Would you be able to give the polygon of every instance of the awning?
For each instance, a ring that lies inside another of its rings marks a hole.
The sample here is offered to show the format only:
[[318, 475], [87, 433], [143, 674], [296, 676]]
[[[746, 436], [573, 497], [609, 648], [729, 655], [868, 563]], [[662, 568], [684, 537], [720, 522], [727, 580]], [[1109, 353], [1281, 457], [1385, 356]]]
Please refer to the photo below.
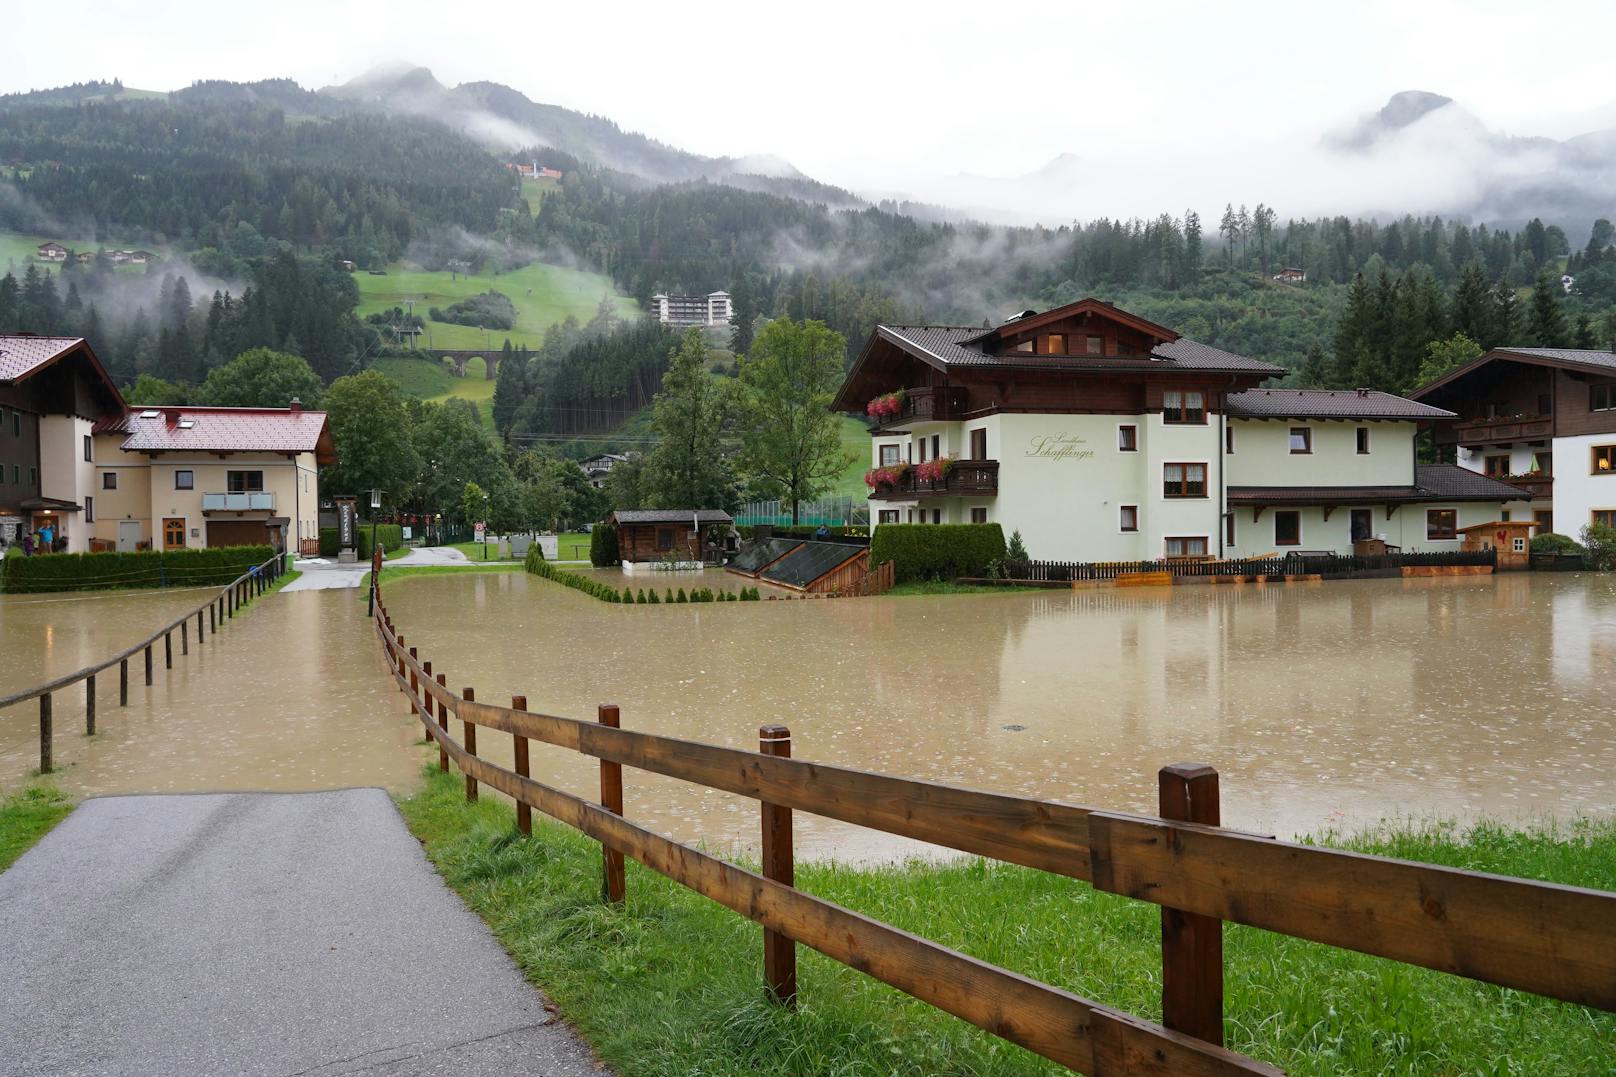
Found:
[[74, 502], [57, 499], [40, 497], [25, 499], [19, 502], [19, 508], [30, 511], [75, 512], [82, 511], [82, 506]]

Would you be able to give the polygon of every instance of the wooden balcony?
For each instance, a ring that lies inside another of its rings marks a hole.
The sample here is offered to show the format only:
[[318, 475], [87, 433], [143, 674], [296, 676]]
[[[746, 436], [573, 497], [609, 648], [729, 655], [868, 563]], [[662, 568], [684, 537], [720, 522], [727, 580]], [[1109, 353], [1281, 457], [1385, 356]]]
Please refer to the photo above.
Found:
[[1553, 477], [1549, 475], [1506, 476], [1500, 477], [1502, 481], [1519, 489], [1525, 497], [1532, 499], [1548, 499], [1552, 497], [1553, 491]]
[[1456, 422], [1453, 427], [1458, 443], [1467, 446], [1546, 440], [1553, 436], [1553, 416], [1540, 415], [1536, 416], [1518, 416], [1507, 418], [1475, 419]]
[[962, 418], [966, 409], [967, 391], [962, 387], [919, 387], [905, 390], [905, 400], [903, 409], [891, 423], [942, 421], [954, 421]]
[[995, 460], [956, 461], [941, 479], [927, 480], [918, 478], [914, 468], [907, 469], [896, 483], [878, 486], [869, 495], [872, 500], [903, 500], [936, 496], [990, 497], [997, 495], [999, 462]]

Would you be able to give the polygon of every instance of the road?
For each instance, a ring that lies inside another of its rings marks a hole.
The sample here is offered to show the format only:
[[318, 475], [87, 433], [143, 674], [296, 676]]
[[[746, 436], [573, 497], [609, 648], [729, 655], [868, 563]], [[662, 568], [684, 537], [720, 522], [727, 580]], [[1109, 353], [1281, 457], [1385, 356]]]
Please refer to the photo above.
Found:
[[485, 926], [437, 877], [385, 792], [361, 789], [314, 793], [132, 796], [89, 799], [0, 878], [0, 1074], [251, 1074], [326, 1077], [337, 1074], [536, 1074], [572, 1077], [599, 1073], [587, 1048], [550, 1013]]
[[[329, 589], [358, 589], [370, 566], [368, 561], [343, 564], [332, 558], [297, 559], [294, 566], [302, 575], [288, 584], [282, 590], [289, 591]], [[451, 547], [417, 547], [402, 557], [387, 560], [387, 565], [393, 567], [406, 567], [428, 565], [467, 565], [471, 563], [462, 552]]]

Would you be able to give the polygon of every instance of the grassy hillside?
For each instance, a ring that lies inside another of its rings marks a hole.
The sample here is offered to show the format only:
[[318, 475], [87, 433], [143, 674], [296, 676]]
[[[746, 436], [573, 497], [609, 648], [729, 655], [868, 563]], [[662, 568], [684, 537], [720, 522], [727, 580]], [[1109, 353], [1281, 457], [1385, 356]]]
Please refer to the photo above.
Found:
[[[354, 275], [362, 297], [357, 311], [361, 316], [403, 306], [413, 299], [415, 313], [424, 320], [428, 335], [420, 341], [426, 347], [457, 350], [499, 348], [505, 339], [537, 349], [547, 328], [571, 315], [583, 323], [592, 318], [603, 295], [612, 295], [621, 314], [632, 317], [640, 312], [633, 300], [617, 295], [609, 277], [536, 262], [519, 269], [497, 274], [452, 275], [449, 271], [427, 271], [409, 265], [395, 266], [382, 276], [361, 272]], [[506, 295], [518, 310], [518, 321], [511, 331], [481, 329], [430, 321], [428, 308], [443, 307], [491, 289]]]
[[477, 403], [486, 430], [493, 431], [491, 403], [495, 382], [485, 378], [484, 360], [474, 359], [468, 362], [466, 377], [455, 377], [446, 362], [430, 358], [409, 358], [383, 357], [374, 360], [370, 366], [396, 382], [405, 395], [429, 401], [439, 401], [452, 397], [460, 397]]
[[844, 415], [840, 417], [841, 423], [841, 440], [844, 451], [853, 454], [853, 459], [844, 469], [835, 486], [829, 492], [830, 496], [847, 496], [862, 500], [868, 495], [869, 491], [863, 480], [864, 473], [871, 467], [871, 442], [868, 425], [862, 420], [852, 416]]

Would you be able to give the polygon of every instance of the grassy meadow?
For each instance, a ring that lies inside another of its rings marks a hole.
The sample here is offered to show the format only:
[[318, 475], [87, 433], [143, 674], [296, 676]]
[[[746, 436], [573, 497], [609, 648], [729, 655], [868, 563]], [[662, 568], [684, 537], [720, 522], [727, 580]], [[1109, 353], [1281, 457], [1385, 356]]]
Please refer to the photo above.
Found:
[[[423, 319], [428, 334], [419, 339], [423, 347], [454, 350], [491, 348], [497, 351], [507, 337], [516, 345], [537, 349], [547, 328], [571, 315], [583, 323], [592, 318], [603, 295], [613, 296], [619, 312], [626, 317], [639, 313], [635, 301], [617, 295], [610, 277], [541, 263], [533, 263], [510, 272], [455, 275], [447, 271], [430, 271], [407, 265], [394, 265], [382, 276], [361, 271], [353, 275], [362, 295], [356, 312], [361, 316], [404, 306], [413, 299], [415, 313]], [[448, 308], [454, 302], [492, 290], [506, 295], [518, 310], [518, 320], [511, 330], [489, 330], [431, 321], [427, 315], [430, 307]]]
[[[467, 806], [461, 777], [431, 768], [423, 791], [400, 802], [406, 819], [447, 882], [487, 921], [531, 981], [542, 988], [606, 1061], [624, 1074], [1053, 1074], [1067, 1071], [799, 946], [800, 1007], [793, 1014], [764, 1002], [758, 926], [630, 861], [624, 908], [602, 903], [600, 846], [559, 824], [536, 819], [532, 840], [516, 833], [510, 803], [492, 796]], [[1225, 930], [1227, 1035], [1230, 1047], [1298, 1074], [1461, 1073], [1557, 1075], [1608, 1073], [1616, 1053], [1616, 1016], [1232, 924]], [[1155, 906], [1100, 892], [1078, 881], [974, 858], [873, 867], [798, 864], [797, 887], [983, 959], [1154, 1021], [1160, 1020], [1159, 910]], [[1606, 889], [1616, 888], [1616, 821], [1525, 829], [1433, 825], [1375, 831], [1339, 843], [1385, 855]]]

